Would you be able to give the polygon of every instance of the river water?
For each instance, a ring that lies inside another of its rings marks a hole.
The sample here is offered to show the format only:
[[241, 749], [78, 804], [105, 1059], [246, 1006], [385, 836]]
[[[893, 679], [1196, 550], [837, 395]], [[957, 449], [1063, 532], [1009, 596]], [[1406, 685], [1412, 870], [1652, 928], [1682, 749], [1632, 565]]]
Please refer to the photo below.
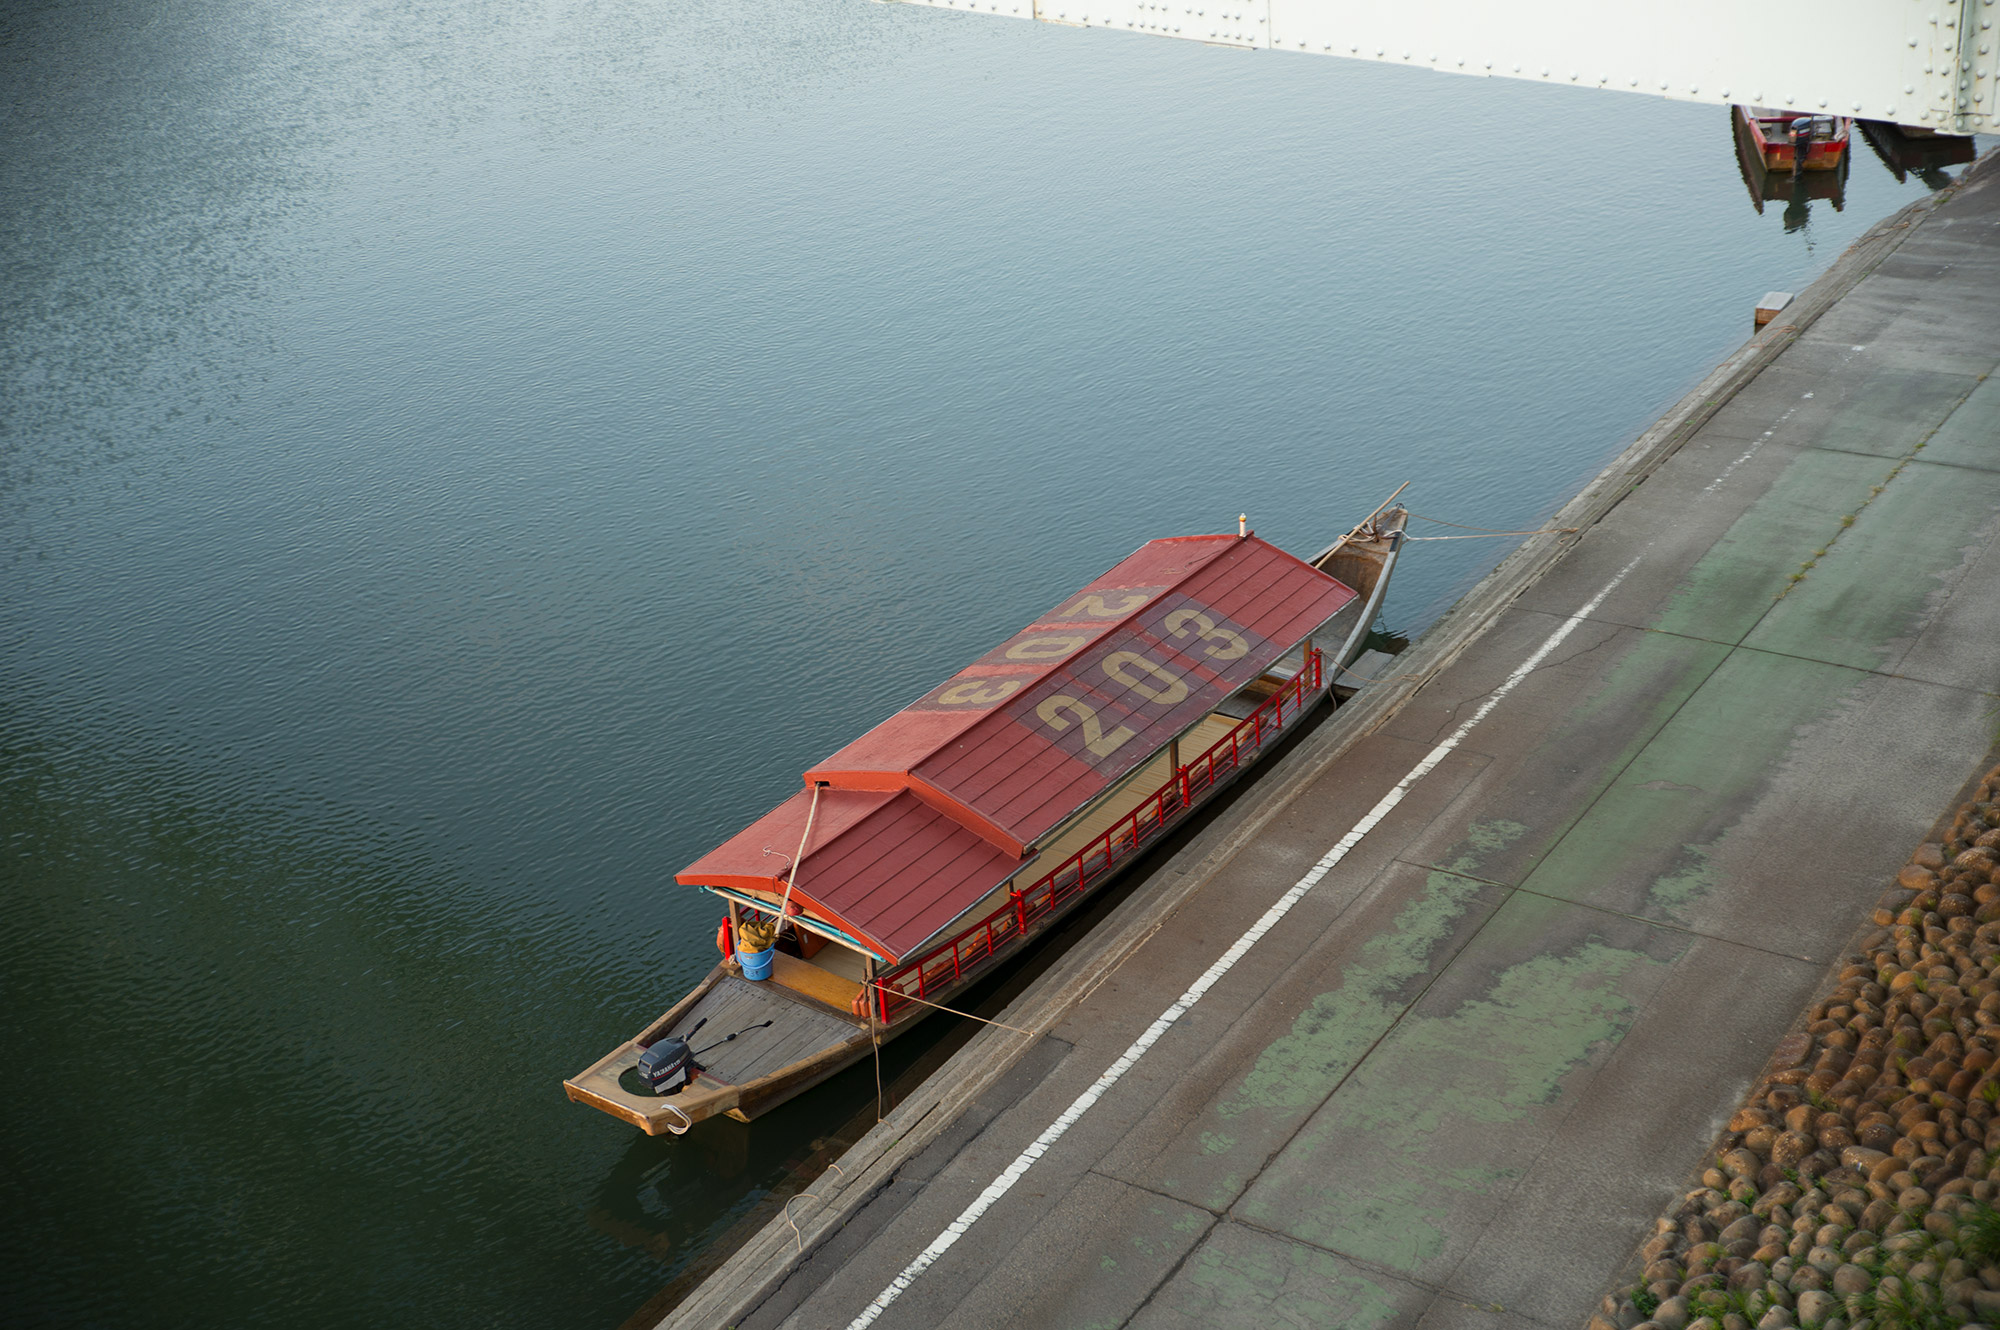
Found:
[[[14, 1325], [617, 1325], [872, 1122], [873, 1078], [850, 1076], [764, 1121], [655, 1142], [563, 1099], [558, 1084], [660, 1010], [710, 965], [715, 904], [671, 884], [672, 872], [795, 787], [799, 771], [1151, 536], [1253, 525], [1295, 551], [1323, 541], [1406, 479], [1417, 512], [1499, 529], [1532, 526], [1742, 339], [1758, 294], [1801, 287], [1866, 226], [1914, 196], [1859, 147], [1841, 212], [1819, 200], [1804, 223], [1751, 208], [1721, 108], [1089, 33], [848, 0], [276, 2], [51, 0], [2, 17], [0, 425], [0, 991], [10, 1072], [5, 1117], [6, 1302]], [[1504, 540], [1415, 545], [1393, 589], [1386, 626], [1418, 631], [1506, 550]]]

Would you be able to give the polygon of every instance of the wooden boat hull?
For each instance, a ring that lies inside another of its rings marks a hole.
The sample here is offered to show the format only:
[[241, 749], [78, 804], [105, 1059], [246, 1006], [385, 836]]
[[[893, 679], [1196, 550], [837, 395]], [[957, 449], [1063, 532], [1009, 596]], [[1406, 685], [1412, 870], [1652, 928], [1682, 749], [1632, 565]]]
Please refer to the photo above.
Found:
[[[718, 964], [689, 994], [630, 1040], [564, 1083], [566, 1095], [654, 1135], [683, 1133], [700, 1120], [726, 1115], [746, 1122], [852, 1066], [1011, 961], [1136, 863], [1155, 844], [1260, 765], [1267, 753], [1327, 696], [1359, 653], [1379, 609], [1401, 548], [1408, 514], [1385, 503], [1346, 536], [1307, 561], [1360, 593], [1321, 627], [1330, 645], [1282, 659], [1272, 671], [1294, 670], [1275, 690], [1276, 720], [1260, 722], [1272, 702], [1257, 706], [1235, 730], [1256, 726], [1254, 750], [1233, 745], [1227, 762], [1217, 762], [1211, 748], [1207, 773], [1196, 779], [1199, 761], [1181, 768], [1151, 796], [1159, 815], [1147, 821], [1129, 816], [1130, 835], [1121, 835], [1118, 822], [1100, 838], [1102, 853], [1076, 858], [1073, 883], [1052, 874], [1036, 886], [1050, 886], [1047, 905], [1015, 928], [987, 929], [984, 944], [959, 955], [960, 940], [977, 937], [978, 924], [864, 988], [856, 984], [853, 1004], [841, 1011], [824, 985], [815, 997], [783, 982], [746, 982], [733, 958]], [[735, 1049], [674, 1095], [651, 1095], [629, 1078], [646, 1048], [705, 1019], [720, 1031], [754, 1024], [753, 1015], [782, 1023], [784, 1034], [765, 1045]], [[779, 955], [785, 966], [804, 965]]]

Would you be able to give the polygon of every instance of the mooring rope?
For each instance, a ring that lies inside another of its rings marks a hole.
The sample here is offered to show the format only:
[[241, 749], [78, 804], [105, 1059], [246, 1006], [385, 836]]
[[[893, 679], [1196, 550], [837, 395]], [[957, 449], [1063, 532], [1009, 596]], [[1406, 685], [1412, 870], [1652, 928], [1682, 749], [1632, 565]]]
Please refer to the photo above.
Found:
[[1402, 674], [1379, 676], [1369, 676], [1361, 674], [1348, 666], [1342, 665], [1334, 666], [1338, 672], [1349, 675], [1363, 683], [1384, 682], [1398, 680], [1420, 680], [1423, 676], [1412, 674]]
[[1540, 534], [1564, 534], [1577, 532], [1581, 528], [1567, 527], [1553, 527], [1531, 530], [1493, 532], [1469, 535], [1443, 536], [1405, 536], [1406, 541], [1435, 541], [1507, 537], [1512, 536], [1528, 536]]
[[[786, 1221], [794, 1232], [798, 1253], [803, 1254], [803, 1236], [791, 1212], [791, 1204], [798, 1199], [809, 1199], [821, 1202], [825, 1199], [810, 1191], [803, 1191], [786, 1200], [783, 1211]], [[837, 1163], [829, 1162], [827, 1167], [838, 1175], [844, 1178], [844, 1172]]]
[[1479, 534], [1463, 536], [1430, 536], [1426, 537], [1405, 535], [1404, 540], [1445, 540], [1523, 536], [1542, 534], [1573, 534], [1581, 529], [1576, 527], [1550, 527], [1531, 530], [1505, 531], [1482, 528], [1438, 519], [1419, 514], [1411, 513], [1411, 518]]
[[816, 780], [813, 789], [813, 794], [799, 848], [788, 868], [786, 884], [779, 911], [779, 925], [784, 923], [797, 873], [806, 850], [816, 815], [820, 794], [826, 783]]
[[944, 1006], [910, 994], [897, 994], [903, 999], [978, 1022], [1029, 1036], [1037, 1036], [1042, 1032], [1024, 1029], [986, 1018], [964, 1011]]

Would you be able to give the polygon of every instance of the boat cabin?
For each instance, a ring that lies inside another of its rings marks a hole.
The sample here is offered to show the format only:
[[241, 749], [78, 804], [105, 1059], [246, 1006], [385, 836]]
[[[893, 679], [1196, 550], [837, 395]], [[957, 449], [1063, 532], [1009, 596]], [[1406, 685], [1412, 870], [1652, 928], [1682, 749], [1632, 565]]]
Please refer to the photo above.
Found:
[[[773, 974], [781, 986], [807, 985], [845, 1010], [873, 967], [894, 967], [969, 915], [1001, 902], [1017, 878], [1044, 860], [1057, 864], [1128, 810], [1102, 796], [1127, 782], [1150, 794], [1172, 764], [1175, 746], [1197, 753], [1234, 726], [1248, 710], [1296, 672], [1305, 640], [1357, 596], [1353, 590], [1254, 536], [1205, 536], [1155, 540], [805, 775], [805, 786], [772, 811], [676, 875], [679, 882], [708, 888], [738, 911], [787, 909], [803, 963]], [[1095, 819], [1074, 816], [1094, 804]], [[844, 982], [831, 985], [805, 968]]]

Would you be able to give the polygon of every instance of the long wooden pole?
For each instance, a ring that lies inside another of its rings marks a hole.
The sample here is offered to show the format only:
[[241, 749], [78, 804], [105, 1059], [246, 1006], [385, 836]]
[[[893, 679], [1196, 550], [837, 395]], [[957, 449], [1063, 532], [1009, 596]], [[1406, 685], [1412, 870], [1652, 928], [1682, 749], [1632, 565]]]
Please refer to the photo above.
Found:
[[876, 1012], [877, 996], [875, 959], [871, 956], [864, 956], [864, 999], [872, 1045], [878, 1096], [878, 1125], [884, 1117], [884, 1095], [881, 1074], [880, 1052], [881, 1044]]
[[1354, 526], [1346, 536], [1336, 545], [1336, 549], [1353, 538], [1381, 515], [1412, 482], [1406, 481], [1365, 518]]

